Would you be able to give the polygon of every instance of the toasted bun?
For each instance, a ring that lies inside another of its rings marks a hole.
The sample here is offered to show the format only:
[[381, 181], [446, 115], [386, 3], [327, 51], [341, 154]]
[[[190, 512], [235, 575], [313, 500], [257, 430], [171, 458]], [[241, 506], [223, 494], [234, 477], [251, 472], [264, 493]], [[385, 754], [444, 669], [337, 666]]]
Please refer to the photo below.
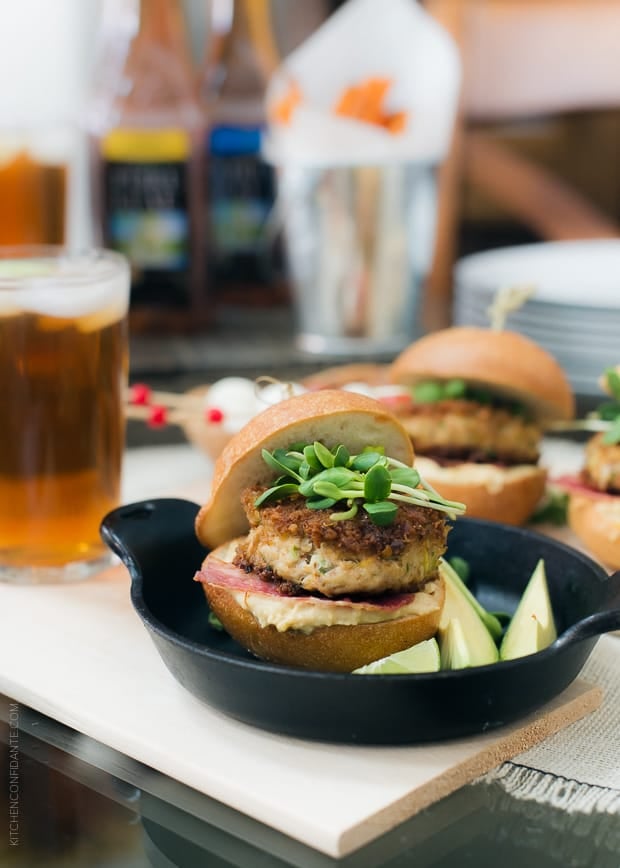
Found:
[[320, 440], [329, 447], [342, 443], [354, 454], [371, 444], [384, 446], [386, 454], [409, 465], [413, 463], [413, 448], [405, 427], [378, 402], [356, 393], [334, 390], [325, 390], [296, 396], [269, 407], [254, 418], [230, 440], [215, 463], [210, 499], [199, 512], [196, 521], [196, 532], [201, 542], [209, 548], [214, 548], [231, 539], [247, 532], [249, 526], [239, 497], [245, 488], [255, 485], [268, 485], [275, 473], [262, 459], [261, 451], [288, 447], [295, 442]]
[[620, 496], [612, 498], [608, 497], [593, 497], [577, 494], [571, 494], [569, 499], [568, 516], [568, 525], [597, 559], [607, 566], [613, 569], [620, 569]]
[[330, 367], [310, 375], [302, 380], [302, 384], [309, 390], [340, 388], [350, 383], [361, 382], [371, 385], [380, 385], [388, 383], [388, 364], [370, 363], [354, 363]]
[[422, 613], [395, 619], [366, 624], [322, 626], [308, 632], [292, 629], [280, 632], [274, 625], [261, 626], [251, 613], [239, 605], [228, 588], [203, 583], [204, 592], [211, 609], [231, 636], [242, 646], [263, 660], [320, 671], [347, 672], [430, 638], [437, 632], [445, 594], [442, 580], [437, 578], [423, 588], [431, 587], [435, 605]]
[[546, 350], [523, 335], [514, 332], [468, 327], [454, 327], [432, 333], [413, 343], [396, 358], [389, 371], [389, 378], [392, 383], [409, 384], [428, 379], [446, 380], [460, 377], [472, 385], [491, 388], [498, 393], [522, 403], [530, 409], [538, 419], [570, 419], [574, 414], [574, 398], [571, 387], [560, 365]]
[[496, 521], [513, 525], [521, 525], [527, 522], [545, 491], [546, 471], [538, 466], [525, 464], [506, 468], [491, 464], [464, 463], [450, 466], [442, 466], [430, 458], [419, 456], [414, 464], [425, 480], [438, 489], [444, 498], [465, 503], [467, 507], [466, 516]]

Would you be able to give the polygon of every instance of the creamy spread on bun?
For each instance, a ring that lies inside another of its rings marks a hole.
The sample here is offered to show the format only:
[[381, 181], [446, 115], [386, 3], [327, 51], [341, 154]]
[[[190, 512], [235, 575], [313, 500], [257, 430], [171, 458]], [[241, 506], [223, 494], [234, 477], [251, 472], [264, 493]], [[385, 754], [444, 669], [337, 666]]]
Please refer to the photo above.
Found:
[[428, 580], [423, 583], [423, 589], [413, 593], [395, 593], [355, 600], [345, 596], [327, 598], [314, 594], [294, 596], [281, 592], [277, 584], [245, 576], [241, 582], [237, 569], [232, 565], [238, 546], [244, 542], [242, 538], [220, 547], [207, 566], [210, 582], [228, 588], [237, 605], [251, 613], [261, 627], [272, 625], [280, 632], [292, 629], [310, 633], [318, 627], [346, 625], [370, 624], [420, 614], [435, 613], [441, 593], [440, 580]]

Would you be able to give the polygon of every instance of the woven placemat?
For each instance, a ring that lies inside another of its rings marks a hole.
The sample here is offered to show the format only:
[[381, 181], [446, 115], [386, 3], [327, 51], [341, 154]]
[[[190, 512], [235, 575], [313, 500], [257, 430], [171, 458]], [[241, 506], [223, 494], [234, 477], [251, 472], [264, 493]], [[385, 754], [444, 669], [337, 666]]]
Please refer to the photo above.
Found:
[[561, 735], [552, 736], [540, 744], [518, 755], [485, 776], [484, 781], [499, 783], [503, 789], [515, 798], [550, 804], [567, 812], [591, 813], [596, 811], [620, 814], [620, 637], [606, 636], [601, 638], [583, 670], [581, 677], [603, 689], [603, 702], [597, 711], [564, 729]]

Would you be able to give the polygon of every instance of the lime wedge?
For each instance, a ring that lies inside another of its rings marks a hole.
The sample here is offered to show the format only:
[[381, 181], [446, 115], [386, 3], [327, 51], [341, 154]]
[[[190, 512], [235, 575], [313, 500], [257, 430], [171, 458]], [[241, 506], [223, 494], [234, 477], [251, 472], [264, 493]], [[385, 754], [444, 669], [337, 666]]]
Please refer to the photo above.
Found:
[[434, 637], [430, 639], [420, 642], [409, 648], [372, 662], [353, 671], [353, 674], [409, 674], [440, 671], [440, 655], [438, 643]]

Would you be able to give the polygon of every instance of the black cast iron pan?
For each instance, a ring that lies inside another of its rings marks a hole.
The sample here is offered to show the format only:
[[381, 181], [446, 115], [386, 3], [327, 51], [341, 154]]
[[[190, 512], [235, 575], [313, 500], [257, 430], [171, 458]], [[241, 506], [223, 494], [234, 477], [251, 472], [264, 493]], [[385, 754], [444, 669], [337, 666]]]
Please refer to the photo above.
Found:
[[109, 514], [102, 523], [102, 538], [127, 566], [131, 575], [131, 599], [169, 671], [193, 695], [240, 720], [270, 731], [305, 738], [336, 742], [395, 745], [447, 739], [477, 733], [514, 721], [546, 703], [569, 685], [578, 674], [601, 633], [620, 628], [620, 572], [608, 577], [602, 568], [576, 550], [528, 530], [472, 519], [459, 519], [449, 534], [449, 555], [459, 554], [471, 564], [472, 589], [488, 609], [512, 612], [538, 559], [544, 557], [559, 638], [549, 648], [528, 657], [475, 668], [429, 674], [365, 676], [314, 672], [258, 661], [225, 634], [208, 626], [206, 601], [200, 584], [192, 580], [206, 553], [193, 532], [198, 505], [178, 499], [158, 499], [122, 507]]

